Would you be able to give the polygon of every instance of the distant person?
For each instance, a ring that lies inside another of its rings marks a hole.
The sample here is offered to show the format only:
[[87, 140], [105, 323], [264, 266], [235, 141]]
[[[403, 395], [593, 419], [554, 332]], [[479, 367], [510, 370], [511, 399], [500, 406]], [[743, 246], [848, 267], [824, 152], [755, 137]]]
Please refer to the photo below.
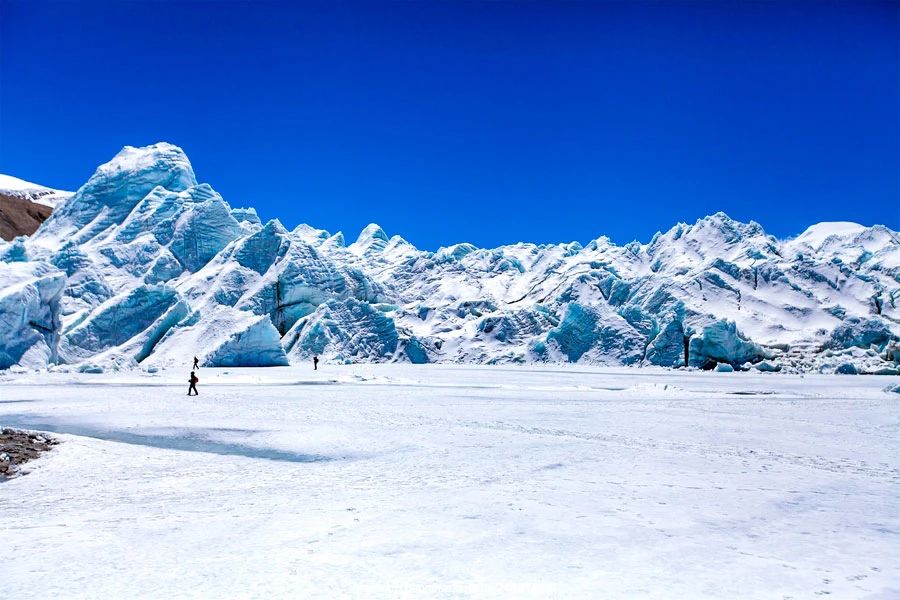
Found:
[[317, 370], [317, 365], [318, 367], [319, 360], [317, 356], [314, 356], [313, 358], [314, 370]]
[[193, 359], [193, 365], [192, 369], [194, 370], [198, 370], [199, 368], [199, 362], [197, 357], [195, 356]]
[[189, 382], [189, 388], [188, 395], [191, 396], [191, 390], [195, 393], [192, 395], [199, 395], [197, 390], [196, 385], [199, 381], [199, 379], [196, 375], [194, 371], [191, 371]]

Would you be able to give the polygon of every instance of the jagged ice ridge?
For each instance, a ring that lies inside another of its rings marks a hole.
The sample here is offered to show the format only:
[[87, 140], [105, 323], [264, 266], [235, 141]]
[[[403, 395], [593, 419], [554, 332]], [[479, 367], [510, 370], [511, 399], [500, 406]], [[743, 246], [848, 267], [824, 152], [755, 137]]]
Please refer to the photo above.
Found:
[[569, 362], [680, 367], [859, 373], [897, 373], [900, 312], [900, 235], [886, 227], [822, 222], [792, 240], [777, 240], [757, 223], [739, 223], [720, 213], [656, 234], [650, 242], [615, 245], [604, 236], [587, 244], [538, 245], [523, 243], [482, 250], [464, 242], [428, 253], [372, 224], [349, 246], [343, 236], [303, 225], [289, 232], [276, 219], [263, 225], [252, 208], [232, 208], [209, 184], [199, 183], [182, 149], [161, 143], [142, 148], [126, 147], [70, 197], [65, 197], [33, 236], [0, 243], [0, 368], [152, 369], [186, 363], [196, 354], [205, 365], [234, 366], [282, 365], [306, 361], [315, 355], [337, 362], [378, 361], [500, 363]]

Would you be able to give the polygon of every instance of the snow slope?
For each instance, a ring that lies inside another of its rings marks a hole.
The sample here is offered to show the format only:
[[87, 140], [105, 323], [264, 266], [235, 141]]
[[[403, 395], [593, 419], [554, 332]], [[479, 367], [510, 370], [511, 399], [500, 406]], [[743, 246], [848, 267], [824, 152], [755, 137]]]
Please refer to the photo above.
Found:
[[[900, 236], [886, 227], [824, 222], [789, 240], [776, 240], [755, 222], [740, 223], [720, 213], [656, 234], [651, 241], [618, 246], [603, 236], [586, 244], [516, 244], [485, 250], [463, 242], [429, 253], [371, 223], [348, 245], [344, 235], [302, 225], [290, 232], [277, 220], [262, 224], [252, 208], [232, 208], [209, 184], [199, 182], [183, 150], [161, 142], [144, 148], [127, 147], [105, 164], [29, 238], [0, 245], [0, 261], [49, 265], [64, 274], [66, 284], [58, 305], [60, 349], [47, 361], [103, 369], [166, 367], [196, 355], [207, 364], [275, 365], [308, 361], [315, 354], [329, 361], [510, 363], [571, 362], [616, 365], [640, 365], [751, 368], [759, 363], [778, 371], [897, 373], [894, 348], [900, 334]], [[2, 344], [20, 345], [20, 339], [7, 336]]]
[[74, 194], [68, 191], [58, 190], [36, 184], [8, 175], [0, 174], [0, 193], [26, 198], [33, 202], [54, 208]]
[[186, 400], [186, 372], [5, 375], [0, 388], [0, 424], [54, 431], [64, 442], [28, 466], [30, 473], [0, 485], [0, 587], [7, 598], [337, 598], [813, 598], [817, 597], [886, 599], [900, 597], [900, 562], [896, 561], [900, 523], [900, 433], [896, 394], [880, 391], [900, 378], [681, 372], [655, 368], [602, 370], [578, 365], [547, 366], [363, 365], [322, 368], [200, 369], [200, 396]]

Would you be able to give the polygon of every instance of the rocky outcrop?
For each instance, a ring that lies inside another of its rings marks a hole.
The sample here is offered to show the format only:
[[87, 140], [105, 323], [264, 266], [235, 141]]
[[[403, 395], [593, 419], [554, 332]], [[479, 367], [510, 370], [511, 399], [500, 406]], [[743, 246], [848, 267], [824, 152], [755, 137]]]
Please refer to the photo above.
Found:
[[34, 202], [29, 199], [0, 190], [0, 238], [10, 241], [19, 236], [33, 234], [38, 228], [52, 213], [51, 207]]
[[0, 432], [0, 480], [14, 477], [20, 474], [22, 465], [31, 460], [35, 459], [58, 443], [56, 439], [50, 437], [43, 433], [20, 431], [9, 428], [3, 428]]
[[51, 214], [55, 207], [72, 196], [72, 193], [45, 187], [6, 175], [0, 175], [0, 236], [3, 240], [10, 241], [19, 236], [31, 236], [38, 228]]

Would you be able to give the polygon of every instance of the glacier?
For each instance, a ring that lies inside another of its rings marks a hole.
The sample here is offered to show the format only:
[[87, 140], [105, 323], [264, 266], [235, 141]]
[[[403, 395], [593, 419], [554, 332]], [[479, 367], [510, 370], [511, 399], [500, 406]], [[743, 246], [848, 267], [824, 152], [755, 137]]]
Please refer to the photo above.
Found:
[[464, 242], [427, 252], [371, 223], [355, 239], [303, 224], [289, 231], [278, 219], [262, 223], [253, 207], [232, 207], [210, 184], [199, 182], [185, 153], [173, 144], [159, 143], [140, 148], [127, 147], [96, 171], [75, 194], [61, 196], [51, 216], [31, 236], [0, 243], [0, 322], [7, 332], [0, 342], [0, 367], [64, 370], [156, 369], [188, 364], [195, 354], [208, 366], [268, 366], [303, 363], [318, 355], [324, 362], [499, 363], [566, 362], [609, 365], [683, 367], [721, 371], [898, 373], [900, 331], [900, 235], [885, 226], [840, 222], [815, 224], [793, 239], [775, 239], [756, 222], [741, 223], [720, 212], [658, 233], [648, 242], [619, 245], [604, 237], [582, 243], [539, 244], [519, 243], [486, 250]]
[[66, 282], [65, 274], [45, 262], [0, 262], [0, 327], [4, 332], [0, 349], [0, 370], [16, 365], [24, 367], [42, 367], [57, 360], [60, 326], [59, 309], [60, 299]]

